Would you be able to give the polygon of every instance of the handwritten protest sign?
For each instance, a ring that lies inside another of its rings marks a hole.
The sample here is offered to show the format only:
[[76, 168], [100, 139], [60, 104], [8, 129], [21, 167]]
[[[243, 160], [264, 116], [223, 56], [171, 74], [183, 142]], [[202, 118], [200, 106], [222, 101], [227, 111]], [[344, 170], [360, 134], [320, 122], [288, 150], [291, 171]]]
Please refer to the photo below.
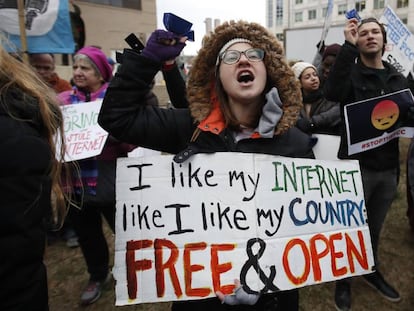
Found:
[[384, 13], [378, 21], [386, 25], [387, 39], [387, 46], [382, 58], [390, 63], [401, 73], [406, 76], [413, 70], [414, 60], [414, 38], [412, 34], [409, 30], [391, 8], [388, 6], [384, 9]]
[[66, 162], [92, 157], [100, 154], [102, 150], [108, 135], [108, 133], [100, 127], [97, 121], [100, 108], [103, 100], [101, 99], [95, 101], [77, 104], [62, 106], [62, 110], [64, 118], [64, 129], [66, 148], [65, 160]]
[[412, 93], [408, 88], [400, 91], [346, 105], [344, 109], [345, 113], [345, 121], [348, 143], [348, 154], [353, 154], [379, 147], [393, 139], [400, 137], [414, 137], [414, 119], [409, 117], [409, 108], [414, 106], [414, 101]]
[[117, 166], [116, 197], [117, 197], [114, 276], [116, 280], [116, 305], [166, 301], [199, 299], [213, 296], [217, 290], [230, 294], [234, 288], [234, 279], [239, 279], [247, 292], [271, 292], [320, 283], [371, 272], [374, 265], [359, 167], [357, 161], [329, 161], [289, 158], [268, 155], [231, 153], [216, 153], [207, 155], [200, 154], [181, 164], [174, 163], [170, 155], [119, 159]]

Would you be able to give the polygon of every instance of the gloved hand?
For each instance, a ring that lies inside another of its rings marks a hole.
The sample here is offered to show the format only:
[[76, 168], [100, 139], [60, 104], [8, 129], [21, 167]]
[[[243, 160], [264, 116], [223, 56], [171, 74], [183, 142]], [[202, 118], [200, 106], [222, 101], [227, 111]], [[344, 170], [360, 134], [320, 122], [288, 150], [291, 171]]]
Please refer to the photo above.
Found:
[[257, 294], [249, 294], [244, 290], [242, 285], [241, 285], [239, 280], [235, 280], [235, 283], [236, 287], [233, 295], [224, 295], [224, 294], [220, 292], [216, 292], [217, 297], [220, 299], [223, 304], [234, 305], [238, 305], [243, 304], [248, 305], [252, 305], [256, 304], [261, 295]]
[[178, 36], [170, 31], [160, 30], [155, 30], [151, 35], [147, 42], [147, 44], [142, 51], [142, 55], [146, 57], [159, 62], [163, 62], [174, 59], [178, 56], [186, 45], [184, 42], [188, 38]]
[[325, 49], [325, 44], [324, 40], [322, 40], [318, 42], [316, 46], [319, 53], [322, 55]]
[[314, 128], [314, 125], [311, 120], [310, 120], [306, 118], [301, 118], [297, 121], [296, 125], [300, 130], [306, 133], [311, 133], [313, 128]]

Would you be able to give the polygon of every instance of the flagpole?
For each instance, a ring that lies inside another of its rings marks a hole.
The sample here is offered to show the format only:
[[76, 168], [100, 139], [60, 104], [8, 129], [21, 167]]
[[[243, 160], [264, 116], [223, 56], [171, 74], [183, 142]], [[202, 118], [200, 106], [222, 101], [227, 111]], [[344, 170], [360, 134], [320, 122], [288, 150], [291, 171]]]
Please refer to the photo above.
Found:
[[24, 62], [28, 64], [27, 43], [26, 33], [25, 26], [25, 17], [24, 4], [24, 0], [17, 0], [18, 8], [19, 25], [20, 31], [20, 37], [21, 45], [23, 53], [22, 57]]

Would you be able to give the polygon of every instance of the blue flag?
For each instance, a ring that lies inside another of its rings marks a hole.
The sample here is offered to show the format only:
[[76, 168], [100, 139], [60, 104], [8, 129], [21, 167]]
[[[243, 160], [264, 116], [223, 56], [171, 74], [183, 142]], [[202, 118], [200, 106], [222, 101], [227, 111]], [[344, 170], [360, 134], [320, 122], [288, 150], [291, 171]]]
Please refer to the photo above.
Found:
[[[28, 53], [45, 53], [72, 54], [75, 48], [67, 0], [25, 0], [25, 28]], [[14, 45], [17, 50], [22, 50], [20, 37], [19, 16], [16, 0], [5, 0], [0, 2], [0, 28]], [[9, 46], [8, 50], [12, 49]]]

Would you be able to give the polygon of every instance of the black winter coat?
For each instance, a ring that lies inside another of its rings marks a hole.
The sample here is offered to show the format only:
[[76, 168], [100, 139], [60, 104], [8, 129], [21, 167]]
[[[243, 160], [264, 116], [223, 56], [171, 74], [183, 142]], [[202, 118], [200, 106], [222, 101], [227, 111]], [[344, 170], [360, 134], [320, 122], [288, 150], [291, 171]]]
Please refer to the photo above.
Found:
[[[43, 129], [38, 117], [40, 113], [26, 103], [32, 99], [24, 98], [20, 92], [13, 91], [0, 98], [0, 251], [0, 311], [19, 311], [24, 310], [43, 311], [48, 310], [48, 295], [46, 270], [43, 260], [46, 238], [45, 220], [50, 211], [51, 180], [48, 175], [51, 165], [50, 149], [46, 140], [42, 135]], [[7, 102], [15, 117], [10, 117], [5, 106]]]
[[[207, 131], [201, 131], [198, 137], [193, 143], [189, 143], [197, 125], [191, 115], [189, 109], [163, 109], [145, 104], [145, 94], [149, 91], [151, 82], [154, 76], [160, 68], [159, 64], [135, 53], [130, 51], [125, 51], [122, 65], [108, 87], [98, 119], [99, 124], [112, 135], [122, 141], [173, 154], [177, 154], [175, 159], [180, 162], [184, 161], [194, 154], [201, 153], [226, 152], [242, 152], [261, 153], [294, 157], [313, 157], [311, 138], [296, 128], [292, 128], [283, 135], [270, 138], [246, 139], [235, 142], [230, 130], [226, 129], [219, 134]], [[272, 311], [280, 310], [291, 311], [298, 310], [298, 295], [297, 290], [262, 296], [255, 306], [232, 306], [222, 305], [217, 298], [202, 300], [174, 303], [172, 310], [194, 310], [203, 311], [218, 310], [249, 311], [258, 310], [263, 311], [267, 310]], [[277, 305], [274, 300], [278, 300]]]
[[[356, 46], [346, 41], [345, 41], [330, 72], [329, 77], [324, 85], [324, 90], [326, 98], [333, 101], [340, 102], [341, 106], [341, 115], [343, 120], [344, 106], [351, 103], [387, 94], [408, 88], [408, 80], [387, 62], [382, 62], [387, 72], [386, 79], [383, 80], [374, 70], [364, 66], [358, 57], [358, 50]], [[344, 159], [350, 158], [359, 160], [360, 165], [375, 170], [383, 170], [394, 169], [399, 166], [399, 150], [398, 139], [394, 139], [379, 147], [350, 156], [348, 154], [346, 133], [344, 121], [341, 136], [341, 142], [338, 157]]]

